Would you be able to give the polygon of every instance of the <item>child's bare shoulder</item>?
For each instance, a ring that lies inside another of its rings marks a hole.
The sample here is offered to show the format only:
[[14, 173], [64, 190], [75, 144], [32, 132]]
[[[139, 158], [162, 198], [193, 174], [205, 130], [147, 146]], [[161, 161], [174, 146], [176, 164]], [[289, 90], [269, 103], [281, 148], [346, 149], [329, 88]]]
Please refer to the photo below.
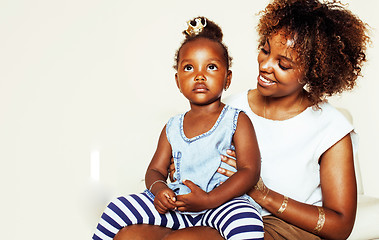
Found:
[[238, 124], [243, 123], [250, 123], [252, 126], [252, 123], [250, 119], [247, 114], [243, 111], [241, 110], [239, 113], [238, 120]]
[[247, 114], [243, 111], [241, 110], [239, 113], [236, 129], [236, 133], [241, 132], [241, 134], [246, 134], [249, 129], [252, 130], [254, 129], [253, 125], [250, 119]]

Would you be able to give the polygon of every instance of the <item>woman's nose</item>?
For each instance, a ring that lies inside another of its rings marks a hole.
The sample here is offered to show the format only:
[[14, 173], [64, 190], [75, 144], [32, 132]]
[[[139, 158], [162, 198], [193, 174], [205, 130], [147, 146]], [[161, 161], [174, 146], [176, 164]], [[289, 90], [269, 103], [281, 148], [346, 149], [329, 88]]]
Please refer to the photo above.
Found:
[[263, 59], [262, 60], [259, 65], [259, 67], [261, 71], [270, 72], [273, 70], [273, 64], [274, 64], [272, 59], [268, 57]]

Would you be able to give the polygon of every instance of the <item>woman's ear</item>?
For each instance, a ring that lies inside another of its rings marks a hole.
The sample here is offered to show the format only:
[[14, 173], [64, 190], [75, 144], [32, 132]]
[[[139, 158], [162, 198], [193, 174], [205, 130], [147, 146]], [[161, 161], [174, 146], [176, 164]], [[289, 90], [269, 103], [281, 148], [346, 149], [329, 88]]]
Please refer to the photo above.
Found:
[[229, 70], [228, 71], [225, 84], [224, 88], [225, 92], [229, 87], [231, 83], [232, 76], [232, 72], [233, 71]]

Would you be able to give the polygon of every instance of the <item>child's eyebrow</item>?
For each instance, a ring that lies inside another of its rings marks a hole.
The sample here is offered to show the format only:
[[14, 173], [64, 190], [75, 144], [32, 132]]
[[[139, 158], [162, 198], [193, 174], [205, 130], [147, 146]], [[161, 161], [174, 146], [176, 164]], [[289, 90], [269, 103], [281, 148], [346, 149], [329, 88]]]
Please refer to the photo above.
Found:
[[191, 62], [191, 59], [183, 59], [178, 63], [181, 64]]
[[[208, 59], [207, 60], [207, 61], [222, 62], [223, 62], [223, 59], [217, 58], [210, 58]], [[181, 64], [190, 62], [194, 61], [191, 59], [184, 59], [180, 61], [179, 64]]]
[[207, 60], [211, 61], [222, 62], [222, 59], [216, 58], [211, 58]]

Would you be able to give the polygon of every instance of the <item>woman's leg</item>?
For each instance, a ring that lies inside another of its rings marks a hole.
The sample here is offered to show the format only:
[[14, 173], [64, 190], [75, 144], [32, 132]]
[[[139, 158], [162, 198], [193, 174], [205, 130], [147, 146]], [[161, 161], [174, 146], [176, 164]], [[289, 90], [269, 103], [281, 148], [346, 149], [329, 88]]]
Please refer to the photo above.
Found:
[[222, 237], [229, 240], [236, 240], [259, 239], [263, 240], [264, 236], [263, 226], [263, 222], [261, 217], [259, 213], [248, 200], [241, 198], [236, 198], [222, 205], [217, 208], [209, 210], [205, 213], [201, 222], [201, 226], [208, 226], [218, 230]]
[[133, 225], [125, 227], [118, 232], [114, 238], [114, 240], [131, 240], [129, 239], [138, 240], [147, 240], [145, 239], [154, 240], [161, 240], [168, 234], [174, 231], [174, 230], [167, 228], [158, 226], [143, 224], [139, 224], [137, 225]]
[[201, 240], [205, 239], [218, 240], [224, 240], [218, 232], [218, 231], [212, 228], [208, 227], [190, 227], [178, 230], [170, 230], [172, 229], [157, 226], [141, 224], [139, 225], [134, 225], [126, 227], [120, 230], [115, 236], [114, 240], [127, 240], [131, 239], [136, 240], [147, 240], [145, 239], [154, 240]]
[[293, 225], [288, 223], [281, 219], [271, 215], [263, 216], [264, 224], [265, 236], [265, 240], [273, 240], [271, 239], [279, 240], [292, 239], [313, 240], [320, 240], [321, 238], [317, 236], [312, 233], [308, 232]]
[[224, 238], [220, 235], [218, 231], [212, 228], [208, 227], [200, 226], [196, 226], [198, 227], [190, 227], [174, 231], [173, 231], [165, 236], [162, 240], [202, 240], [206, 239], [217, 240], [224, 240]]

